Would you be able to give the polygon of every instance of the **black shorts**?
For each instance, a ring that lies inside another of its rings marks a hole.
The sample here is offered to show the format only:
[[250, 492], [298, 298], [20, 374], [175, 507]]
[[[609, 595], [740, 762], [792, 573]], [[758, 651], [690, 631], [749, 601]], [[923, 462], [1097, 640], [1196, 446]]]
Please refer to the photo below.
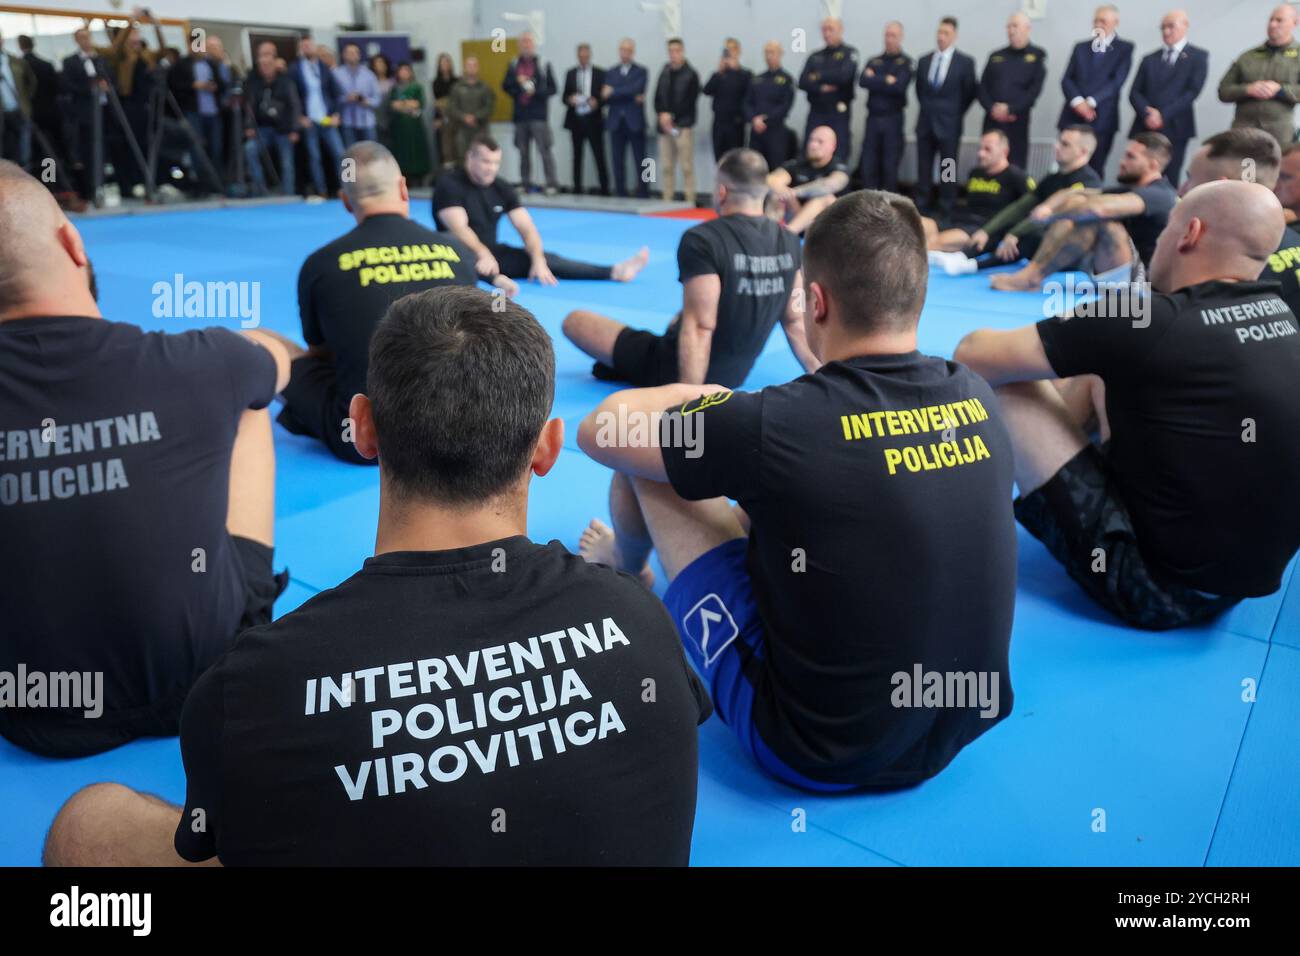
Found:
[[244, 607], [239, 623], [225, 645], [211, 660], [197, 662], [200, 668], [180, 688], [146, 706], [128, 711], [106, 711], [97, 719], [87, 719], [82, 712], [57, 710], [22, 710], [20, 720], [10, 717], [15, 712], [0, 708], [0, 735], [18, 747], [47, 757], [68, 758], [87, 756], [115, 748], [141, 737], [175, 736], [178, 732], [181, 711], [193, 683], [234, 641], [245, 629], [271, 623], [274, 603], [287, 586], [289, 578], [287, 569], [277, 574], [273, 571], [273, 549], [256, 541], [232, 535], [230, 540], [243, 585]]
[[347, 404], [352, 396], [340, 397], [337, 385], [335, 363], [333, 359], [307, 354], [292, 361], [290, 381], [282, 393], [285, 404], [277, 419], [278, 423], [293, 434], [306, 435], [321, 441], [338, 459], [355, 464], [377, 464], [359, 455], [352, 441], [345, 440], [343, 422], [347, 415]]
[[612, 366], [597, 362], [592, 369], [595, 377], [602, 380], [627, 382], [636, 387], [651, 387], [678, 382], [677, 340], [643, 330], [624, 328], [616, 339], [612, 355]]
[[1147, 629], [1162, 630], [1193, 624], [1218, 615], [1240, 599], [1232, 597], [1208, 595], [1164, 578], [1142, 556], [1130, 514], [1114, 483], [1104, 452], [1090, 443], [1038, 489], [1014, 501], [1015, 514], [1020, 523], [1042, 543], [1092, 599], [1130, 625]]

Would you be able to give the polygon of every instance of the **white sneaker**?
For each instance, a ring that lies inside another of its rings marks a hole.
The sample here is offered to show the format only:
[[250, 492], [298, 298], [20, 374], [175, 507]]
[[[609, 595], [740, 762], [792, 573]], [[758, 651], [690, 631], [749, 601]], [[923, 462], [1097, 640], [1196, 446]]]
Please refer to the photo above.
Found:
[[929, 264], [939, 266], [947, 276], [956, 276], [973, 274], [979, 270], [976, 260], [969, 258], [961, 252], [953, 252], [931, 251], [929, 255]]

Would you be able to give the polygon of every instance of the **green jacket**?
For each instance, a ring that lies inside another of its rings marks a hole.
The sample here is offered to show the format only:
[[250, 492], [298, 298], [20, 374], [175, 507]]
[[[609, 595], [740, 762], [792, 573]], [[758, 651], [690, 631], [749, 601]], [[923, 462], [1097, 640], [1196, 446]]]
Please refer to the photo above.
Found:
[[[1294, 138], [1294, 107], [1300, 100], [1300, 43], [1294, 42], [1285, 47], [1274, 48], [1264, 44], [1246, 51], [1233, 62], [1219, 83], [1218, 94], [1221, 102], [1237, 104], [1233, 125], [1263, 128], [1274, 134], [1284, 146]], [[1260, 80], [1271, 80], [1281, 84], [1281, 89], [1274, 98], [1264, 101], [1250, 96], [1245, 90], [1250, 84]]]
[[[30, 117], [32, 110], [32, 101], [36, 91], [37, 80], [35, 75], [26, 61], [19, 57], [0, 52], [0, 55], [5, 56], [8, 60], [13, 81], [20, 110], [24, 116]], [[9, 90], [11, 96], [15, 90]]]
[[457, 125], [461, 125], [465, 115], [474, 115], [477, 120], [477, 128], [481, 129], [485, 128], [494, 110], [496, 93], [493, 89], [481, 80], [471, 85], [462, 80], [454, 84], [448, 96], [447, 109], [448, 118]]

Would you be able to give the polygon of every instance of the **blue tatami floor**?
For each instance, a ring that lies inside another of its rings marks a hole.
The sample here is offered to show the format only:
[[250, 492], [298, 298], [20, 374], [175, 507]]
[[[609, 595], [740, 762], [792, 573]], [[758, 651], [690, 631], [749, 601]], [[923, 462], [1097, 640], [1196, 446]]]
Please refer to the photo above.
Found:
[[[702, 727], [700, 783], [692, 862], [700, 865], [1300, 865], [1300, 588], [1291, 569], [1279, 594], [1243, 603], [1209, 626], [1158, 635], [1129, 629], [1088, 603], [1038, 543], [1022, 533], [1012, 663], [1017, 708], [1007, 720], [964, 751], [940, 777], [909, 791], [887, 795], [817, 798], [770, 781], [752, 769], [716, 718]], [[298, 338], [295, 284], [299, 264], [310, 251], [351, 226], [338, 202], [90, 220], [79, 223], [97, 269], [105, 315], [152, 329], [181, 330], [187, 321], [152, 318], [153, 285], [181, 273], [186, 280], [261, 282], [261, 324]], [[648, 244], [652, 262], [633, 285], [571, 281], [550, 289], [526, 285], [520, 299], [555, 337], [559, 373], [555, 412], [570, 426], [566, 449], [552, 474], [533, 483], [529, 534], [536, 540], [558, 539], [572, 548], [591, 516], [605, 516], [609, 473], [575, 449], [575, 422], [611, 388], [590, 379], [589, 362], [561, 338], [560, 321], [574, 307], [596, 308], [635, 326], [662, 329], [680, 304], [674, 248], [690, 221], [540, 209], [537, 218], [549, 249], [579, 258], [610, 262]], [[277, 564], [290, 567], [293, 582], [276, 609], [281, 614], [351, 574], [371, 552], [378, 507], [377, 472], [337, 462], [311, 443], [278, 428]], [[176, 739], [142, 741], [90, 759], [51, 762], [0, 743], [0, 865], [36, 865], [47, 826], [61, 803], [78, 788], [96, 781], [118, 781], [180, 803], [185, 784]], [[922, 350], [948, 356], [963, 333], [977, 326], [1013, 327], [1041, 316], [1042, 297], [989, 291], [986, 277], [932, 277], [920, 333]], [[775, 333], [749, 381], [752, 387], [787, 380], [798, 371], [781, 334]], [[428, 207], [421, 203], [415, 218], [429, 223]]]

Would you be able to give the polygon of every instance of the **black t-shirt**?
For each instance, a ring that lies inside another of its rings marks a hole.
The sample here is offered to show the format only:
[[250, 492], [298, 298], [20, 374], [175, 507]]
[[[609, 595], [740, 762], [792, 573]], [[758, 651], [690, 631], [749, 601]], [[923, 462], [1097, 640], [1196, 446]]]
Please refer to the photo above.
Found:
[[272, 624], [245, 632], [232, 650], [195, 685], [182, 718], [181, 745], [187, 776], [187, 803], [174, 841], [181, 856], [196, 861], [216, 855], [227, 865], [372, 865], [601, 864], [686, 865], [697, 793], [697, 724], [712, 712], [707, 695], [687, 663], [674, 627], [662, 604], [633, 578], [569, 554], [557, 541], [542, 547], [520, 536], [451, 551], [391, 553], [368, 559], [361, 571]]
[[[816, 166], [805, 156], [788, 161], [780, 167], [791, 176], [790, 188], [797, 188], [815, 180], [821, 179], [837, 172], [849, 175], [849, 167], [836, 157], [823, 166]], [[841, 196], [849, 192], [850, 188], [847, 183], [844, 188], [834, 195]]]
[[1139, 215], [1127, 217], [1122, 220], [1144, 264], [1149, 264], [1159, 236], [1165, 227], [1178, 198], [1176, 190], [1164, 177], [1146, 186], [1134, 186], [1124, 185], [1107, 188], [1103, 191], [1110, 194], [1131, 193], [1138, 195], [1144, 202], [1144, 211]]
[[1300, 544], [1300, 442], [1300, 405], [1294, 399], [1300, 363], [1300, 333], [1296, 319], [1270, 282], [1210, 282], [1151, 297], [1148, 315], [1134, 319], [1102, 316], [1041, 321], [1037, 328], [1049, 361], [1056, 375], [1098, 374], [1106, 384], [1106, 406], [1112, 435], [1108, 455], [1116, 485], [1130, 512], [1145, 559], [1171, 581], [1214, 594], [1248, 597], [1268, 594], [1279, 588], [1281, 572]]
[[477, 278], [472, 254], [450, 234], [433, 231], [398, 214], [370, 216], [351, 231], [309, 255], [301, 268], [298, 283], [298, 300], [304, 340], [311, 346], [328, 345], [335, 354], [338, 395], [344, 409], [354, 394], [365, 391], [369, 345], [374, 329], [392, 302], [406, 295], [445, 285], [475, 285]]
[[[672, 487], [688, 500], [725, 496], [738, 500], [751, 519], [747, 564], [765, 634], [766, 655], [745, 666], [756, 692], [752, 716], [762, 739], [792, 768], [816, 780], [879, 787], [910, 785], [938, 773], [960, 749], [1011, 711], [1008, 653], [1016, 583], [1016, 537], [1012, 506], [1013, 457], [1009, 438], [990, 387], [962, 365], [914, 353], [830, 362], [815, 373], [756, 393], [722, 393], [686, 410], [702, 416], [702, 453], [664, 447], [663, 458]], [[982, 718], [980, 706], [924, 706], [919, 698], [932, 673], [982, 675], [988, 701], [997, 690], [997, 714]]]
[[433, 196], [433, 209], [435, 221], [440, 222], [438, 215], [442, 209], [459, 206], [466, 210], [469, 226], [483, 244], [489, 247], [496, 245], [498, 222], [502, 216], [521, 206], [517, 192], [509, 183], [499, 177], [490, 186], [480, 186], [474, 183], [462, 167], [455, 167], [437, 178]]
[[[131, 724], [157, 703], [178, 701], [200, 673], [229, 647], [245, 608], [244, 580], [226, 528], [230, 457], [242, 412], [266, 406], [275, 394], [276, 368], [270, 353], [230, 330], [215, 328], [178, 334], [146, 333], [136, 326], [82, 317], [44, 317], [0, 322], [0, 621], [0, 671], [12, 673], [20, 661], [31, 672], [104, 672], [102, 726]], [[72, 710], [68, 720], [82, 721], [82, 710]]]
[[1098, 174], [1087, 164], [1071, 172], [1058, 171], [1049, 174], [1034, 187], [1035, 198], [1040, 202], [1045, 201], [1058, 191], [1062, 189], [1077, 188], [1099, 188], [1102, 184]]
[[991, 176], [978, 167], [971, 172], [966, 189], [965, 212], [963, 217], [983, 222], [1034, 189], [1034, 180], [1018, 167], [1009, 165], [999, 173]]
[[1288, 225], [1284, 231], [1278, 250], [1269, 259], [1259, 279], [1280, 283], [1281, 290], [1280, 295], [1295, 315], [1300, 316], [1300, 234]]
[[[727, 215], [695, 226], [683, 235], [678, 248], [679, 281], [683, 283], [696, 276], [715, 274], [721, 278], [721, 292], [705, 381], [734, 388], [743, 382], [764, 347], [773, 328], [785, 312], [801, 262], [800, 239], [766, 216]], [[676, 320], [666, 332], [667, 346], [675, 349], [680, 324]]]

